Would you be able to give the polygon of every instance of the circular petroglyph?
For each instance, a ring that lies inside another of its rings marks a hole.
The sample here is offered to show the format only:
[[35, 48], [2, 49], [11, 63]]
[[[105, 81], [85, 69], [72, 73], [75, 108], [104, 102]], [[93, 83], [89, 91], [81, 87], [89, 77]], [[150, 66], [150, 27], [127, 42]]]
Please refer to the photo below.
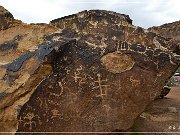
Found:
[[121, 73], [129, 70], [133, 67], [135, 62], [130, 55], [123, 54], [119, 54], [114, 52], [113, 53], [109, 53], [101, 58], [102, 65], [103, 64], [106, 68], [107, 70], [113, 73]]

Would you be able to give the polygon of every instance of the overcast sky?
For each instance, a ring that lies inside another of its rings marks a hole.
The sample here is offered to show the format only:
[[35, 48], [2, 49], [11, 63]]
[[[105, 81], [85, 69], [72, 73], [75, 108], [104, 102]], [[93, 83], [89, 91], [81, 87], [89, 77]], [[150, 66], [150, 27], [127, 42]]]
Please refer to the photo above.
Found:
[[30, 23], [48, 23], [52, 20], [58, 18], [78, 12], [84, 10], [96, 9], [111, 10], [116, 12], [125, 14], [129, 15], [132, 20], [133, 20], [133, 24], [139, 26], [146, 28], [153, 26], [156, 26], [171, 22], [180, 20], [180, 0], [0, 0], [0, 5], [4, 6], [7, 9], [13, 14], [15, 18], [22, 20], [23, 22]]

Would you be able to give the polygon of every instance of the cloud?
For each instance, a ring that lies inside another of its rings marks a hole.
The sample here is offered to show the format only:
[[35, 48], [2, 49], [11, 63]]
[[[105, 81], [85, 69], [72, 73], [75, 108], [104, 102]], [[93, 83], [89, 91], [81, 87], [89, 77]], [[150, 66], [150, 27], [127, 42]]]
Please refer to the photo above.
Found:
[[166, 0], [145, 0], [147, 1], [141, 0], [89, 0], [91, 1], [85, 0], [15, 0], [0, 0], [0, 4], [10, 11], [14, 16], [16, 18], [28, 23], [38, 23], [42, 22], [47, 23], [52, 20], [58, 18], [65, 16], [82, 11], [82, 10], [99, 9], [110, 10], [121, 13], [128, 14], [133, 21], [134, 25], [140, 26], [146, 28], [156, 25], [159, 25], [175, 21], [180, 20], [180, 7], [179, 9], [180, 1], [178, 0], [170, 0], [172, 1]]

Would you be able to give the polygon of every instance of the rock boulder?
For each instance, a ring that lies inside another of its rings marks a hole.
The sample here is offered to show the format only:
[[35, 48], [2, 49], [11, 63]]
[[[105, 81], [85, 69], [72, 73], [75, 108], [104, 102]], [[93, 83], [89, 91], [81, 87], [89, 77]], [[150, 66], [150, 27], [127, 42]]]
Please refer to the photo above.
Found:
[[0, 31], [1, 70], [0, 79], [1, 90], [0, 91], [0, 109], [1, 131], [36, 132], [100, 132], [123, 131], [127, 130], [132, 126], [133, 122], [144, 110], [147, 105], [160, 93], [163, 86], [176, 70], [179, 65], [179, 60], [167, 46], [175, 44], [173, 41], [160, 36], [136, 26], [132, 25], [132, 20], [126, 15], [104, 10], [92, 10], [85, 11], [51, 21], [49, 25], [45, 24], [37, 24], [31, 25], [23, 24]]

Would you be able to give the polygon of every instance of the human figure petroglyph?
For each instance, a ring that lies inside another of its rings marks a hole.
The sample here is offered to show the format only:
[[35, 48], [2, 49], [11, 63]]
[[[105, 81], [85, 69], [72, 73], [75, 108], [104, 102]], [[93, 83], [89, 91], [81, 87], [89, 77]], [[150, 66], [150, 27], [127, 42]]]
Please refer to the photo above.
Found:
[[25, 122], [23, 126], [26, 127], [26, 125], [29, 125], [29, 130], [31, 131], [33, 127], [33, 124], [35, 128], [37, 126], [36, 121], [32, 120], [35, 118], [37, 118], [39, 124], [41, 125], [42, 124], [40, 120], [40, 117], [38, 115], [34, 115], [34, 113], [30, 112], [29, 113], [28, 112], [24, 118], [24, 120], [28, 120], [28, 122]]
[[105, 80], [101, 80], [101, 75], [99, 74], [97, 74], [98, 79], [96, 80], [98, 81], [94, 81], [95, 84], [99, 84], [91, 89], [99, 89], [100, 90], [100, 94], [96, 96], [102, 96], [100, 97], [107, 95], [107, 93], [109, 85], [103, 84], [101, 83], [106, 83], [108, 81], [107, 78]]
[[77, 68], [75, 72], [74, 71], [74, 76], [71, 77], [73, 77], [75, 82], [78, 82], [78, 78], [79, 79], [83, 78], [78, 75], [80, 75], [80, 71], [84, 70], [83, 69], [81, 65], [80, 64], [80, 68]]
[[75, 72], [74, 71], [74, 76], [71, 77], [73, 77], [75, 82], [79, 81], [77, 80], [82, 78], [79, 76], [79, 73]]
[[20, 125], [23, 121], [21, 115], [18, 121], [18, 122]]

